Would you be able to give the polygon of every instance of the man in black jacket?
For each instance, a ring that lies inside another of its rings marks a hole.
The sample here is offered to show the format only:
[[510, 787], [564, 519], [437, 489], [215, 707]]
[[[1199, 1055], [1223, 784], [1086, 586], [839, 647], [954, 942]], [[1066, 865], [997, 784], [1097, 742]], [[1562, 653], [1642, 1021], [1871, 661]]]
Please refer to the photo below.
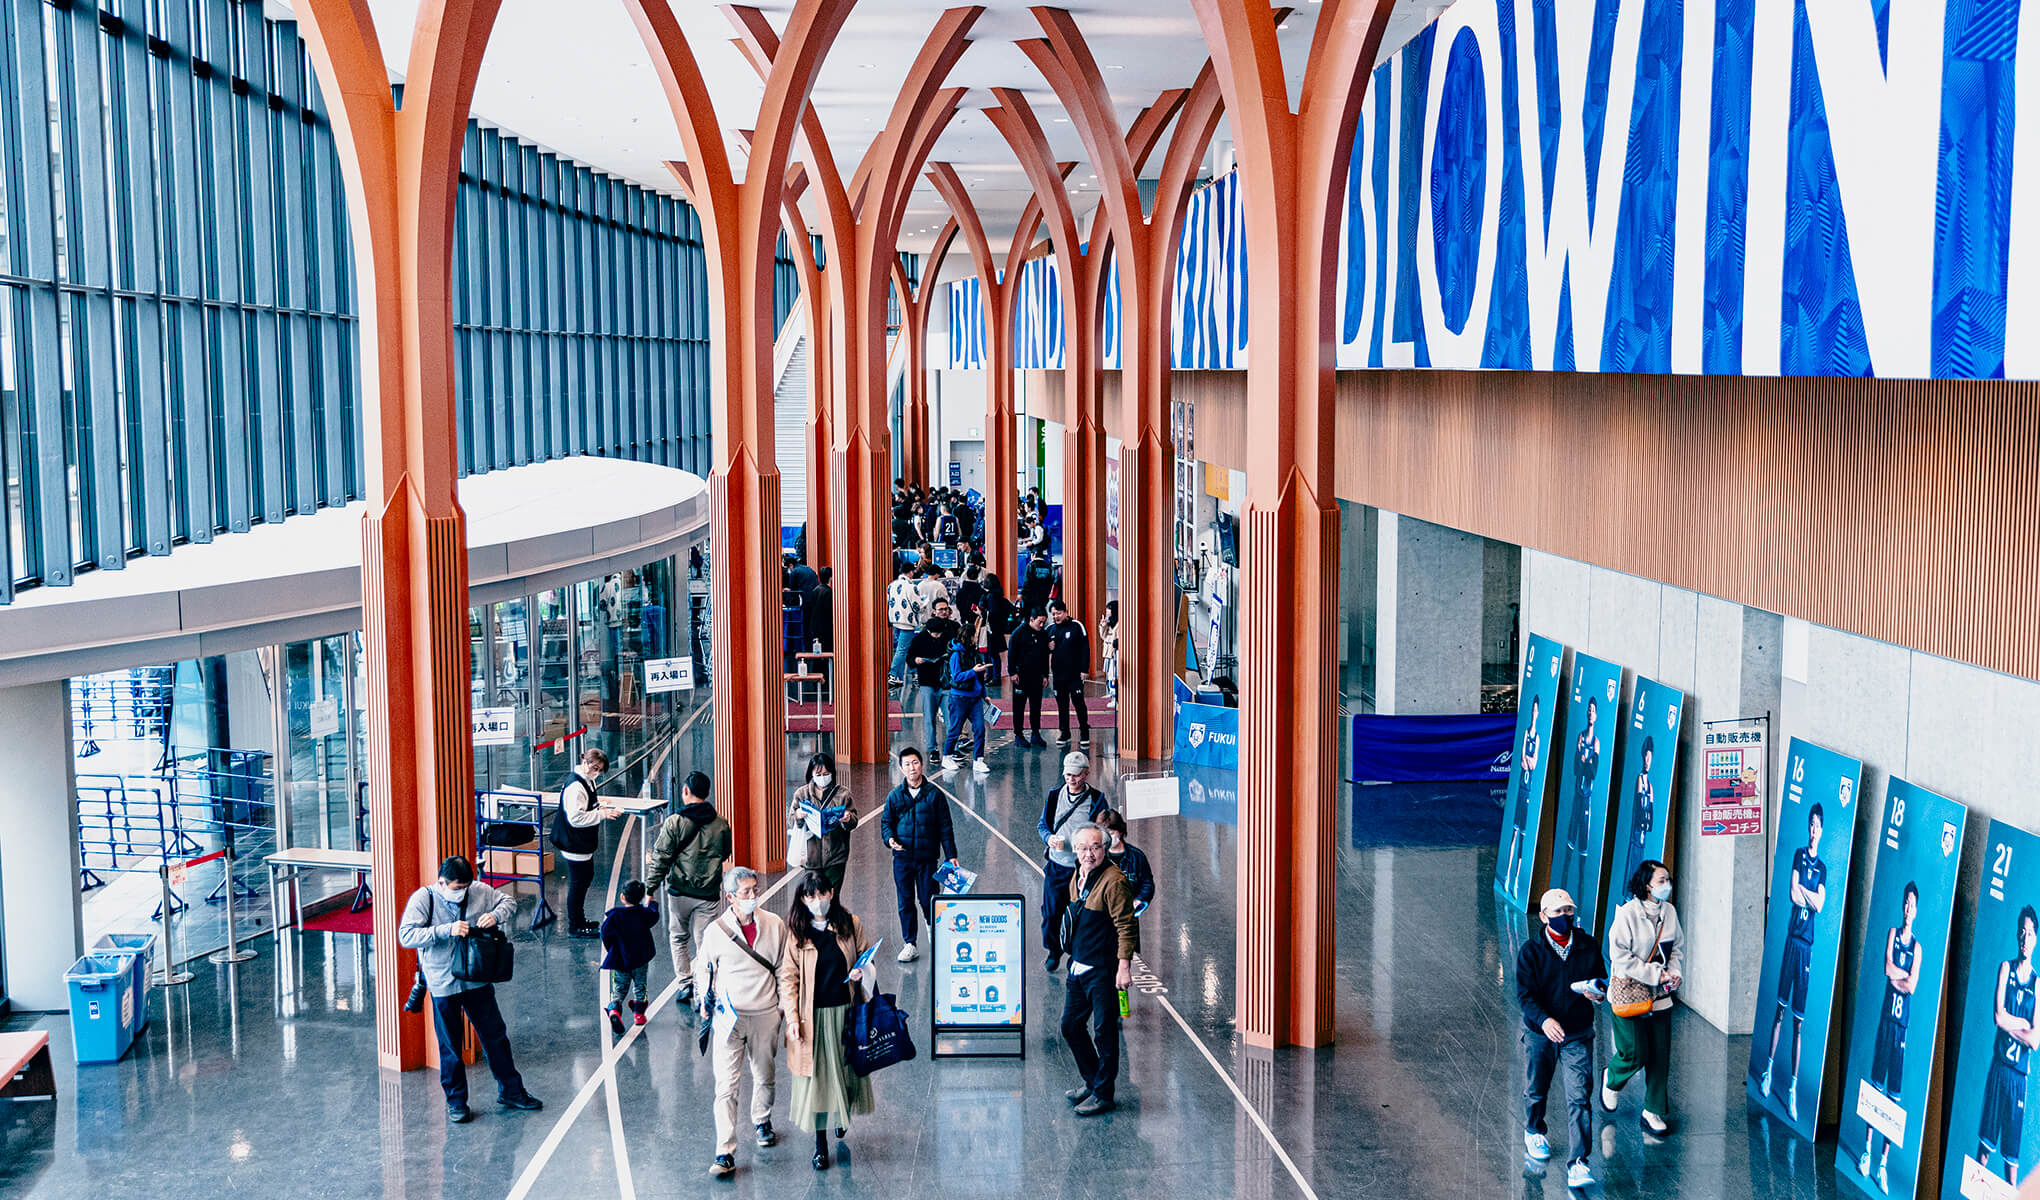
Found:
[[[945, 675], [952, 644], [959, 631], [952, 606], [947, 599], [937, 598], [930, 605], [930, 614], [921, 631], [910, 640], [906, 652], [907, 665], [914, 672], [928, 744], [927, 754], [931, 758], [940, 752], [941, 740], [937, 719], [946, 685]], [[906, 703], [910, 709], [914, 700], [910, 697]]]
[[904, 945], [897, 958], [902, 964], [918, 959], [916, 910], [933, 922], [932, 901], [935, 889], [934, 876], [940, 858], [958, 866], [950, 809], [946, 796], [925, 777], [925, 762], [920, 751], [909, 744], [898, 752], [903, 782], [887, 795], [880, 821], [880, 836], [892, 853], [900, 923]]
[[1091, 653], [1087, 632], [1082, 623], [1071, 617], [1064, 602], [1058, 598], [1049, 602], [1050, 626], [1051, 664], [1059, 721], [1059, 745], [1069, 744], [1069, 712], [1074, 708], [1080, 728], [1081, 746], [1088, 748], [1091, 742], [1088, 714], [1083, 688], [1083, 678], [1090, 665]]
[[1594, 1182], [1588, 1165], [1593, 1125], [1589, 1103], [1592, 1071], [1595, 1004], [1605, 983], [1605, 968], [1600, 949], [1591, 935], [1575, 925], [1575, 901], [1563, 889], [1550, 889], [1540, 900], [1540, 926], [1519, 950], [1516, 969], [1517, 988], [1524, 1026], [1522, 1035], [1527, 1061], [1524, 1140], [1529, 1158], [1542, 1162], [1553, 1156], [1545, 1131], [1545, 1109], [1554, 1067], [1564, 1064], [1571, 1142], [1567, 1181], [1570, 1188], [1583, 1188]]
[[[1034, 608], [1008, 641], [1009, 669], [1013, 677], [1014, 691], [1014, 721], [1017, 745], [1045, 749], [1046, 743], [1042, 736], [1041, 709], [1046, 682], [1050, 671], [1051, 648], [1047, 631], [1047, 617], [1044, 611]], [[1033, 732], [1029, 735], [1030, 721]]]

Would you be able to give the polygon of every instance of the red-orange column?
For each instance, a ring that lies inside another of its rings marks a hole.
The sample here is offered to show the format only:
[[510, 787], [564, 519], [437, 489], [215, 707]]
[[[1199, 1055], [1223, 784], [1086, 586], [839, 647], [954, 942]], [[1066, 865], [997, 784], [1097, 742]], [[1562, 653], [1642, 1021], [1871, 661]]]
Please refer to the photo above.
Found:
[[1226, 0], [1192, 0], [1223, 87], [1229, 123], [1238, 144], [1251, 291], [1248, 396], [1246, 534], [1242, 601], [1241, 778], [1236, 1023], [1249, 1046], [1326, 1045], [1335, 1030], [1336, 749], [1337, 509], [1333, 491], [1335, 386], [1331, 354], [1336, 238], [1352, 132], [1391, 0], [1325, 0], [1301, 91], [1302, 107], [1292, 114], [1272, 14]]

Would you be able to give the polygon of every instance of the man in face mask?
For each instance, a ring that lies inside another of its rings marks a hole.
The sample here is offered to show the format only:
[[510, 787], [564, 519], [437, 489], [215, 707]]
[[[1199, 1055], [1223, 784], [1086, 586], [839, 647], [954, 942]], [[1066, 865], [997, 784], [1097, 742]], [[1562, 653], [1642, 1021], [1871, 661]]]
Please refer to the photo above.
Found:
[[398, 931], [399, 944], [417, 951], [419, 968], [430, 991], [439, 1050], [441, 1084], [446, 1097], [449, 1123], [458, 1124], [471, 1120], [462, 1050], [462, 1023], [472, 1024], [499, 1089], [498, 1105], [513, 1110], [538, 1110], [543, 1104], [528, 1093], [515, 1067], [505, 1025], [491, 984], [454, 979], [453, 968], [459, 939], [509, 921], [515, 914], [515, 900], [476, 880], [471, 862], [457, 855], [443, 861], [437, 882], [418, 889], [405, 904]]
[[717, 1091], [714, 1112], [718, 1143], [710, 1174], [718, 1178], [733, 1174], [739, 1084], [747, 1060], [752, 1081], [751, 1115], [758, 1147], [772, 1147], [778, 1140], [770, 1121], [776, 1086], [775, 1059], [781, 1024], [777, 972], [787, 953], [789, 934], [783, 919], [761, 908], [758, 875], [746, 867], [730, 867], [722, 884], [728, 903], [726, 911], [708, 927], [693, 963], [695, 994], [714, 1006], [701, 1016], [712, 1023], [710, 1040]]
[[[937, 722], [945, 687], [945, 673], [952, 645], [959, 632], [952, 605], [946, 598], [932, 601], [929, 615], [921, 630], [908, 645], [907, 660], [919, 690], [921, 713], [927, 738], [927, 756], [932, 760], [939, 754], [941, 745], [940, 729]], [[905, 705], [912, 712], [913, 700], [910, 696]]]
[[1589, 1101], [1596, 999], [1602, 994], [1606, 975], [1601, 952], [1593, 937], [1575, 924], [1576, 907], [1572, 897], [1560, 888], [1545, 892], [1540, 903], [1540, 927], [1525, 941], [1517, 956], [1516, 981], [1524, 1028], [1521, 1034], [1527, 1057], [1524, 1138], [1527, 1156], [1538, 1164], [1553, 1157], [1545, 1126], [1545, 1108], [1555, 1067], [1564, 1065], [1571, 1141], [1567, 1186], [1582, 1188], [1593, 1182], [1589, 1164], [1592, 1130]]

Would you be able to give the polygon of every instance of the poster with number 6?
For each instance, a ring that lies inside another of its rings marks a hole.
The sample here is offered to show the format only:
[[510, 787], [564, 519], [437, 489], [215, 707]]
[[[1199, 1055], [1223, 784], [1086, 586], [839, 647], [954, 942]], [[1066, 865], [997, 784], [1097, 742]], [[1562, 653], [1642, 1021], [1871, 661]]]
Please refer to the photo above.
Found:
[[1967, 810], [1963, 804], [1894, 778], [1889, 785], [1878, 831], [1867, 928], [1855, 984], [1857, 1000], [1844, 1073], [1836, 1173], [1873, 1196], [1914, 1197], [1920, 1177], [1935, 1178], [1937, 1129], [1928, 1112], [1929, 1093], [1935, 1079], [1950, 926]]
[[1942, 1196], [1955, 1200], [2012, 1200], [2020, 1183], [2032, 1176], [2040, 1153], [2040, 1122], [2028, 1120], [2034, 1052], [2040, 1048], [2040, 1028], [2036, 1028], [2035, 947], [2040, 928], [2040, 837], [2001, 822], [1993, 822], [1988, 832], [1963, 1009], [1952, 1015], [1951, 1041], [1957, 1044], [1954, 1080], [1946, 1092], [1949, 1107]]

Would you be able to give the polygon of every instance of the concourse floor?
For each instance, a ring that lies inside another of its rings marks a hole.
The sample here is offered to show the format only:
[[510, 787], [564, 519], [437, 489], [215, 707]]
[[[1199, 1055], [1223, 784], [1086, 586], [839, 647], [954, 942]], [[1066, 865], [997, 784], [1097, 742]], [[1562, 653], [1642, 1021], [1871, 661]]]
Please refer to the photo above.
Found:
[[[1061, 1099], [1075, 1077], [1056, 1031], [1064, 987], [1030, 963], [1026, 1059], [927, 1061], [928, 964], [894, 965], [899, 938], [888, 859], [871, 824], [857, 832], [845, 894], [886, 942], [880, 979], [914, 1017], [923, 1057], [875, 1076], [878, 1112], [853, 1126], [842, 1162], [824, 1175], [810, 1170], [811, 1137], [780, 1124], [781, 1145], [761, 1152], [742, 1137], [734, 1181], [711, 1182], [710, 1067], [694, 1050], [694, 1019], [670, 1005], [670, 961], [652, 969], [658, 1007], [648, 1028], [614, 1051], [600, 1012], [596, 945], [522, 928], [532, 897], [523, 897], [515, 981], [501, 989], [519, 1066], [543, 1113], [499, 1112], [481, 1064], [470, 1074], [477, 1120], [449, 1128], [434, 1076], [377, 1072], [367, 941], [344, 934], [293, 935], [235, 971], [200, 963], [194, 984], [152, 997], [152, 1024], [122, 1064], [74, 1069], [63, 1018], [15, 1016], [4, 1027], [50, 1030], [62, 1097], [0, 1114], [0, 1196], [38, 1199], [135, 1196], [502, 1197], [800, 1196], [1085, 1198], [1148, 1195], [1179, 1198], [1565, 1196], [1563, 1161], [1533, 1171], [1523, 1162], [1512, 932], [1489, 891], [1498, 811], [1486, 797], [1347, 790], [1339, 881], [1339, 1028], [1335, 1047], [1266, 1056], [1242, 1051], [1231, 1033], [1235, 840], [1228, 780], [1204, 773], [1186, 788], [1185, 815], [1136, 821], [1133, 834], [1159, 875], [1159, 895], [1143, 922], [1142, 964], [1159, 990], [1134, 997], [1117, 1113], [1085, 1121]], [[1740, 1079], [1749, 1046], [1681, 1013], [1674, 1037], [1673, 1138], [1649, 1145], [1637, 1127], [1637, 1094], [1612, 1119], [1596, 1115], [1594, 1195], [1614, 1197], [1824, 1197], [1836, 1194], [1832, 1145], [1809, 1146], [1746, 1109]], [[1060, 752], [1022, 750], [1003, 732], [992, 737], [990, 779], [947, 775], [963, 862], [981, 871], [980, 890], [1038, 893], [1036, 821], [1044, 792], [1057, 782]], [[887, 785], [877, 768], [846, 769], [863, 811], [874, 812]], [[637, 848], [612, 832], [598, 863], [635, 871]], [[790, 753], [804, 763], [813, 739], [793, 738]], [[1108, 759], [1101, 783], [1115, 794], [1117, 769]], [[779, 1112], [791, 1088], [781, 1070]]]

